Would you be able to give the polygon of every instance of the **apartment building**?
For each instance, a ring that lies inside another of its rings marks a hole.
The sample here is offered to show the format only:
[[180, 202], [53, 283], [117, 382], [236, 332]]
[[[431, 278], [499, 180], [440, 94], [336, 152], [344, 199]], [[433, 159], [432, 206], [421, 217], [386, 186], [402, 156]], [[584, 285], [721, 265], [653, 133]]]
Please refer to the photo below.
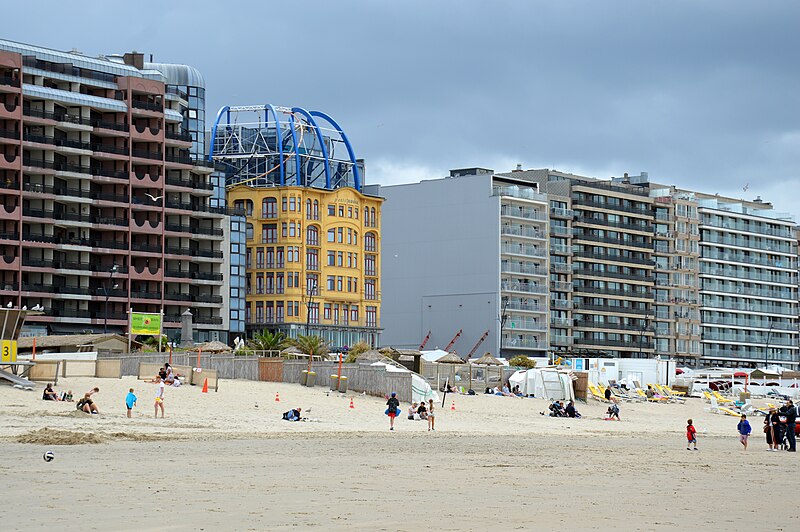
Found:
[[206, 127], [196, 120], [205, 103], [197, 91], [203, 87], [202, 75], [189, 66], [146, 64], [141, 53], [94, 58], [75, 52], [64, 52], [0, 40], [0, 204], [4, 212], [0, 224], [0, 245], [4, 261], [0, 281], [0, 300], [29, 308], [40, 305], [45, 313], [27, 318], [29, 333], [42, 334], [106, 330], [121, 333], [127, 330], [128, 310], [164, 313], [165, 332], [174, 337], [179, 334], [181, 313], [191, 308], [198, 340], [217, 339], [227, 341], [228, 317], [223, 253], [229, 220], [226, 209], [208, 204], [214, 188], [208, 177], [214, 169], [198, 150], [204, 140], [197, 135]]
[[[228, 204], [245, 213], [244, 262], [244, 318], [248, 334], [270, 329], [294, 338], [301, 334], [321, 336], [335, 348], [349, 346], [363, 340], [374, 346], [380, 345], [381, 265], [381, 212], [383, 200], [364, 184], [364, 165], [356, 159], [346, 136], [337, 126], [325, 127], [330, 118], [319, 112], [268, 106], [223, 107], [212, 130], [213, 156], [225, 170]], [[340, 160], [335, 153], [347, 153]]]
[[489, 351], [507, 356], [523, 353], [533, 356], [546, 356], [549, 349], [549, 261], [548, 202], [536, 185], [510, 176], [498, 176], [490, 169], [469, 168], [450, 171], [449, 177], [417, 183], [380, 187], [380, 194], [386, 198], [383, 213], [383, 304], [384, 344], [417, 348], [424, 342], [427, 348], [448, 348], [463, 356]]

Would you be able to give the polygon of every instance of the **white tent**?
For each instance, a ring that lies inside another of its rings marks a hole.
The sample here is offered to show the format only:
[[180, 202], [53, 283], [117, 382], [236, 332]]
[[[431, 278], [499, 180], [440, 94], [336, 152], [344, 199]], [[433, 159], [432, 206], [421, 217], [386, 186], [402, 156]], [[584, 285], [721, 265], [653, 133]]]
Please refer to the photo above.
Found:
[[383, 366], [389, 372], [403, 372], [412, 373], [412, 402], [419, 402], [425, 400], [432, 399], [437, 403], [439, 400], [438, 392], [434, 391], [425, 379], [403, 367], [397, 366], [391, 363], [375, 362], [369, 365], [372, 366]]
[[573, 382], [569, 373], [552, 369], [540, 369], [534, 368], [527, 370], [521, 370], [516, 372], [509, 377], [510, 386], [520, 385], [520, 389], [523, 394], [550, 400], [574, 400], [574, 393]]
[[423, 360], [427, 362], [436, 362], [440, 358], [449, 354], [448, 352], [440, 349], [436, 349], [429, 351], [421, 351]]

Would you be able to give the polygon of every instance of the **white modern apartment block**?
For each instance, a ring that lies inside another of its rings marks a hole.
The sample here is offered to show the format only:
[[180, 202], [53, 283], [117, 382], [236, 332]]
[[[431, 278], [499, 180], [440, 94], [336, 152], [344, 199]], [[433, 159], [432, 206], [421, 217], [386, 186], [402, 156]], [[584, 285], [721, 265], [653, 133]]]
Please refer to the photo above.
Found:
[[380, 195], [386, 198], [383, 210], [382, 275], [384, 279], [383, 304], [384, 344], [416, 348], [427, 338], [426, 348], [447, 347], [461, 355], [490, 353], [511, 356], [522, 353], [532, 356], [545, 356], [549, 348], [548, 205], [546, 196], [539, 193], [536, 184], [506, 176], [495, 175], [492, 170], [473, 168], [451, 171], [449, 178], [379, 188]]
[[742, 203], [720, 198], [698, 199], [700, 222], [700, 262], [699, 266], [703, 355], [704, 362], [728, 365], [751, 365], [771, 363], [798, 366], [799, 338], [797, 325], [798, 313], [797, 238], [794, 220], [790, 215], [774, 212], [769, 204], [759, 201]]

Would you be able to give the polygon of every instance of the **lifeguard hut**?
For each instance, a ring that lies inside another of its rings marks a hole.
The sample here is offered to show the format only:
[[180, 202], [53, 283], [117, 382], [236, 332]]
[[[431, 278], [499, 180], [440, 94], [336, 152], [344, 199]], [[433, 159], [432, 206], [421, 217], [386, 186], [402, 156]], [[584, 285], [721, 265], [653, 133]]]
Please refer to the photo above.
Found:
[[17, 341], [28, 311], [19, 309], [7, 308], [0, 308], [0, 380], [8, 381], [16, 387], [31, 389], [35, 386], [27, 377], [31, 367], [36, 364], [32, 361], [17, 361]]

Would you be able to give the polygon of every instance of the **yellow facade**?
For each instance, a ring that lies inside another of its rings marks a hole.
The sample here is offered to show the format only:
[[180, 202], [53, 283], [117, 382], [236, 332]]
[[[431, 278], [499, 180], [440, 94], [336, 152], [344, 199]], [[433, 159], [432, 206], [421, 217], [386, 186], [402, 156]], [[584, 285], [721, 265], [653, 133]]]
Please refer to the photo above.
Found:
[[362, 339], [373, 345], [379, 344], [380, 304], [380, 220], [381, 198], [364, 195], [351, 188], [328, 190], [291, 186], [268, 188], [255, 188], [242, 185], [228, 189], [228, 204], [243, 209], [247, 215], [246, 300], [246, 318], [248, 331], [272, 330], [281, 331], [292, 337], [302, 334], [319, 334], [335, 347], [350, 345]]

